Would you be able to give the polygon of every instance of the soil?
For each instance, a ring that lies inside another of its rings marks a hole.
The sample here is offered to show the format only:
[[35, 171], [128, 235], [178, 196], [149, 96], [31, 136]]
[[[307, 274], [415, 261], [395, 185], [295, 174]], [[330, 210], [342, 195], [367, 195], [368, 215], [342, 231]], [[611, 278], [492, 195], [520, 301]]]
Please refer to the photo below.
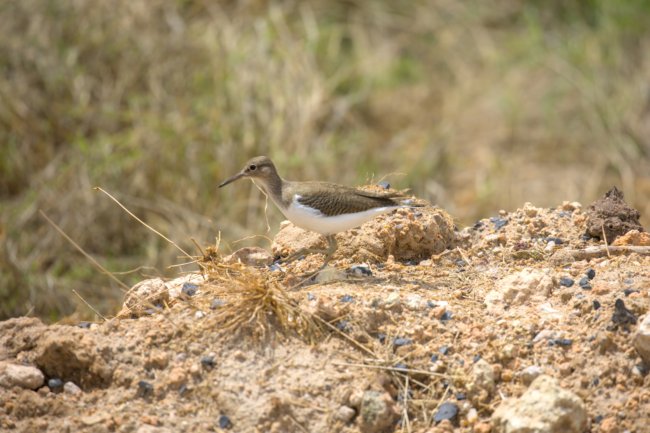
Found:
[[[105, 322], [79, 325], [45, 325], [39, 319], [24, 317], [0, 322], [0, 363], [34, 366], [43, 373], [44, 382], [33, 390], [16, 385], [0, 386], [0, 430], [22, 432], [188, 432], [211, 431], [255, 432], [502, 432], [491, 416], [505, 399], [521, 396], [538, 374], [557, 378], [560, 386], [583, 402], [588, 420], [585, 432], [650, 432], [650, 375], [632, 343], [638, 320], [650, 309], [650, 256], [640, 247], [609, 255], [604, 242], [585, 235], [589, 219], [579, 203], [565, 203], [551, 210], [530, 205], [480, 221], [458, 232], [444, 211], [429, 207], [382, 216], [356, 230], [338, 236], [341, 249], [324, 271], [314, 278], [309, 273], [319, 268], [323, 257], [316, 253], [289, 264], [270, 264], [277, 256], [322, 240], [286, 223], [276, 239], [273, 253], [253, 248], [226, 259], [212, 247], [201, 261], [203, 274], [183, 275], [174, 281], [148, 280], [131, 290], [119, 315]], [[576, 251], [605, 247], [584, 259]]]

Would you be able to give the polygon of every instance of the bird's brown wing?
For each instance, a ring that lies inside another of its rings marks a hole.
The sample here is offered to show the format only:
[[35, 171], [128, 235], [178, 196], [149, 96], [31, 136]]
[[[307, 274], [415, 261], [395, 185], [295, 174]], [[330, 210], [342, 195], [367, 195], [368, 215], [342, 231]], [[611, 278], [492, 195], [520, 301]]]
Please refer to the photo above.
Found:
[[320, 183], [312, 185], [318, 189], [318, 193], [302, 194], [298, 201], [302, 204], [318, 210], [326, 216], [334, 216], [347, 213], [362, 212], [373, 208], [382, 207], [395, 207], [401, 204], [393, 198], [402, 197], [397, 193], [386, 193], [384, 194], [365, 191], [334, 184]]

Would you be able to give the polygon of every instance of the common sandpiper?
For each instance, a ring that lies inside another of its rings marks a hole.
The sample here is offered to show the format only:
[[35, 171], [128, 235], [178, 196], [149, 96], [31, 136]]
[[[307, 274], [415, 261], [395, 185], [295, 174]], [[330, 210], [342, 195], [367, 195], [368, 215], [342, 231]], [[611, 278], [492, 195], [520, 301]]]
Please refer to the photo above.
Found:
[[299, 227], [324, 235], [328, 243], [327, 250], [303, 249], [282, 260], [287, 262], [308, 253], [321, 253], [325, 255], [325, 261], [321, 268], [325, 267], [337, 248], [336, 234], [359, 226], [375, 217], [389, 212], [395, 209], [410, 206], [400, 202], [406, 197], [400, 192], [371, 192], [332, 183], [312, 181], [289, 181], [280, 177], [271, 159], [265, 156], [259, 156], [249, 160], [240, 172], [222, 182], [220, 188], [241, 178], [249, 178], [265, 194], [269, 197], [289, 221]]

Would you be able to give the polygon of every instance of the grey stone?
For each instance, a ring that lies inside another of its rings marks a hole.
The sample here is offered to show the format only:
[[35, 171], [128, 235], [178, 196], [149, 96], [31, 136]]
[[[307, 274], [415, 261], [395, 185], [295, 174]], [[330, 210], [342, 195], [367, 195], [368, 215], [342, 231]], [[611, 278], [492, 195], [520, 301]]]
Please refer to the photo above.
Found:
[[520, 397], [505, 400], [494, 412], [491, 419], [493, 429], [492, 433], [582, 433], [587, 430], [588, 421], [586, 408], [584, 402], [575, 394], [562, 388], [556, 379], [546, 375], [542, 375], [534, 380], [526, 392]]

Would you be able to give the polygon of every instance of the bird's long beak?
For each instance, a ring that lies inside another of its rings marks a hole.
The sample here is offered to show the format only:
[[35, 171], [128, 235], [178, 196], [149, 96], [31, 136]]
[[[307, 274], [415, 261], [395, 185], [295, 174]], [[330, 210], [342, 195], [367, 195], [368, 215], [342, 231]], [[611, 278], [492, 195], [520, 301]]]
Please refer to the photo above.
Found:
[[225, 180], [220, 184], [217, 186], [220, 188], [237, 180], [245, 176], [245, 173], [241, 172]]

